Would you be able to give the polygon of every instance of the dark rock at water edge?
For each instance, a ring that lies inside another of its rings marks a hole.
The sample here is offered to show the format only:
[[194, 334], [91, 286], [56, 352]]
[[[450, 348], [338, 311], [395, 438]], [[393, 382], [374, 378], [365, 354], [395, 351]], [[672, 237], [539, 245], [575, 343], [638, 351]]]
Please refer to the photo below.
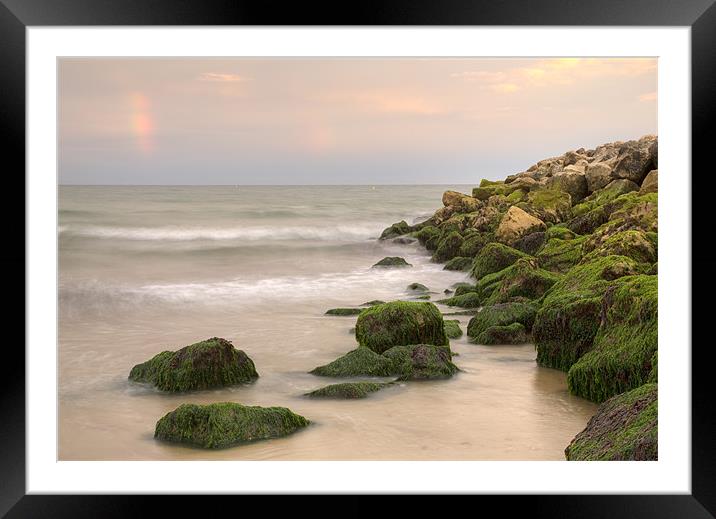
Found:
[[374, 269], [376, 267], [411, 267], [412, 265], [407, 262], [404, 258], [400, 257], [385, 257], [375, 264], [373, 265]]

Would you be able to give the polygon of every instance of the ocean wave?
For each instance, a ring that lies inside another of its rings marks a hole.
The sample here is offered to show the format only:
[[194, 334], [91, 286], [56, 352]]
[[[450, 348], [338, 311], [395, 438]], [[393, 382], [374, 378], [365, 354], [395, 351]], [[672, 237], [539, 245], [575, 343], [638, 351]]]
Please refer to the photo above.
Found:
[[113, 239], [137, 241], [219, 241], [231, 240], [265, 241], [309, 240], [344, 241], [366, 240], [377, 237], [382, 229], [381, 224], [362, 224], [364, 225], [311, 226], [279, 226], [219, 228], [207, 227], [124, 227], [102, 226], [60, 226], [59, 232], [68, 235], [104, 239]]

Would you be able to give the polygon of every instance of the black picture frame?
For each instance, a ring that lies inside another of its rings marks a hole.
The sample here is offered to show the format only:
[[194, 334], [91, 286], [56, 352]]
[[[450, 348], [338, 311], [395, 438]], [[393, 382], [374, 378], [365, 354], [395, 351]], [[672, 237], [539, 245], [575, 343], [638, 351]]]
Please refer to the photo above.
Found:
[[[1, 259], [8, 275], [20, 284], [19, 271], [25, 272], [24, 226], [20, 228], [18, 214], [24, 214], [25, 176], [16, 173], [25, 169], [25, 30], [27, 26], [182, 25], [207, 26], [230, 25], [432, 25], [691, 26], [692, 55], [692, 169], [714, 174], [708, 163], [714, 136], [714, 93], [716, 89], [716, 7], [713, 0], [531, 0], [494, 0], [490, 2], [454, 0], [431, 1], [366, 1], [351, 4], [281, 3], [225, 0], [0, 0], [0, 112], [5, 164], [11, 174], [5, 177], [5, 193], [11, 199], [4, 206], [6, 219], [13, 223], [5, 233], [13, 241]], [[712, 341], [697, 341], [694, 334], [692, 356], [692, 494], [683, 495], [544, 496], [481, 497], [509, 516], [517, 510], [529, 510], [530, 516], [551, 517], [707, 518], [716, 516], [716, 415], [711, 401]], [[25, 352], [8, 344], [3, 349], [3, 363], [13, 369], [4, 369], [0, 382], [0, 513], [12, 517], [106, 517], [140, 515], [149, 511], [145, 502], [154, 498], [134, 496], [55, 496], [25, 495]], [[692, 208], [692, 238], [710, 235], [706, 189], [692, 189], [692, 207], [704, 211], [701, 219]], [[4, 313], [6, 321], [17, 330], [26, 310], [15, 295]], [[700, 305], [692, 298], [692, 321], [694, 325], [707, 322], [710, 305]], [[213, 499], [204, 506], [203, 515], [226, 512], [226, 499]], [[692, 253], [692, 268], [712, 266], [709, 257]], [[711, 283], [707, 274], [697, 286], [705, 294]], [[374, 513], [369, 505], [356, 505], [355, 512]], [[184, 499], [172, 498], [173, 504], [184, 507]]]

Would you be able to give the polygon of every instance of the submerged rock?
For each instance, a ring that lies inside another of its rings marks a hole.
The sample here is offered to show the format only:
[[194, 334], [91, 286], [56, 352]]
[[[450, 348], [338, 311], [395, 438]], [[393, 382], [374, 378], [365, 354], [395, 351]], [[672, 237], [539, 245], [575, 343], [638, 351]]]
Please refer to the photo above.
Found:
[[396, 346], [386, 351], [383, 355], [394, 363], [394, 368], [399, 380], [417, 380], [440, 379], [452, 377], [459, 369], [451, 362], [452, 354], [448, 346], [440, 346], [428, 344], [413, 344], [415, 345]]
[[412, 227], [403, 220], [392, 225], [384, 230], [381, 235], [379, 239], [384, 240], [397, 237], [408, 233], [412, 231]]
[[415, 282], [410, 284], [406, 287], [406, 290], [410, 291], [423, 292], [427, 292], [429, 291], [428, 287], [420, 283]]
[[565, 459], [575, 461], [590, 461], [594, 460], [611, 461], [641, 461], [658, 459], [658, 390], [656, 384], [649, 383], [631, 391], [618, 395], [603, 403], [588, 423], [585, 429], [576, 436], [565, 450]]
[[379, 300], [372, 300], [362, 304], [361, 306], [373, 306], [381, 304], [385, 304], [385, 301]]
[[354, 316], [359, 314], [366, 309], [362, 308], [334, 308], [326, 311], [324, 315], [341, 316]]
[[477, 336], [474, 341], [477, 344], [490, 345], [503, 344], [501, 345], [522, 344], [529, 342], [529, 337], [524, 326], [520, 323], [516, 322], [506, 326], [491, 326]]
[[160, 440], [183, 443], [209, 449], [220, 449], [242, 443], [285, 436], [310, 424], [309, 420], [283, 407], [269, 407], [247, 406], [230, 402], [205, 405], [183, 404], [160, 419], [156, 425], [154, 437]]
[[175, 392], [215, 388], [250, 382], [259, 377], [253, 362], [243, 351], [234, 348], [231, 342], [221, 338], [214, 337], [185, 347], [175, 351], [163, 351], [148, 361], [133, 367], [128, 378], [133, 381], [151, 383], [161, 390]]
[[456, 339], [462, 337], [463, 333], [460, 327], [460, 322], [456, 318], [452, 320], [444, 320], [445, 333], [449, 339]]
[[372, 392], [376, 392], [392, 384], [390, 383], [356, 382], [333, 384], [318, 389], [305, 394], [312, 398], [358, 399], [365, 398]]
[[338, 377], [367, 376], [392, 376], [394, 372], [393, 362], [368, 348], [364, 347], [360, 347], [325, 365], [316, 368], [309, 373], [319, 376]]
[[442, 315], [436, 306], [427, 302], [415, 302], [397, 301], [371, 307], [362, 312], [358, 318], [356, 325], [356, 337], [360, 345], [369, 348], [377, 353], [381, 353], [394, 346], [420, 343], [442, 345], [448, 344], [448, 340], [445, 334]]
[[411, 267], [412, 265], [407, 262], [404, 258], [400, 257], [385, 257], [375, 264], [373, 265], [374, 269], [376, 267]]

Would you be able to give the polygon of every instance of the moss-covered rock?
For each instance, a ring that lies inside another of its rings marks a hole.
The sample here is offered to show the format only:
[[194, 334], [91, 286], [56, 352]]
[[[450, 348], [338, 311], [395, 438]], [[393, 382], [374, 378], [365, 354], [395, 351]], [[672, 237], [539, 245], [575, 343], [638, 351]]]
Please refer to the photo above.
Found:
[[477, 232], [477, 233], [466, 235], [458, 253], [458, 257], [465, 257], [474, 258], [485, 245], [491, 240], [491, 236], [486, 234]]
[[462, 337], [463, 333], [460, 327], [460, 323], [458, 319], [450, 320], [444, 320], [445, 333], [449, 339], [456, 339]]
[[373, 306], [381, 304], [385, 304], [385, 301], [379, 300], [372, 300], [362, 304], [361, 306]]
[[568, 387], [572, 393], [596, 402], [601, 402], [615, 395], [635, 388], [647, 382], [653, 368], [652, 361], [658, 346], [658, 284], [656, 276], [638, 275], [619, 279], [610, 286], [602, 299], [601, 318], [601, 325], [595, 337], [593, 348], [579, 359], [570, 369], [568, 375]]
[[436, 306], [431, 303], [397, 301], [368, 308], [359, 315], [356, 325], [356, 337], [360, 345], [368, 348], [380, 354], [394, 346], [412, 344], [426, 344], [445, 345], [449, 343], [445, 333], [442, 315]]
[[643, 231], [639, 230], [627, 230], [619, 232], [608, 237], [580, 261], [583, 263], [588, 262], [599, 256], [617, 255], [629, 257], [640, 263], [652, 263], [656, 261], [656, 250], [654, 246]]
[[459, 369], [451, 362], [452, 354], [449, 347], [429, 344], [415, 344], [392, 347], [382, 355], [393, 362], [399, 380], [423, 380], [451, 378]]
[[469, 257], [465, 257], [457, 256], [447, 262], [443, 268], [444, 270], [455, 271], [462, 271], [466, 272], [470, 270], [472, 266], [473, 262], [473, 258]]
[[393, 224], [389, 227], [384, 230], [381, 235], [379, 239], [384, 240], [397, 237], [408, 233], [412, 231], [412, 227], [403, 220], [399, 222]]
[[429, 288], [426, 286], [420, 283], [415, 282], [410, 284], [405, 289], [411, 292], [429, 292]]
[[450, 287], [455, 289], [455, 294], [456, 296], [464, 294], [470, 292], [477, 292], [476, 286], [470, 283], [464, 282], [460, 282], [455, 284]]
[[530, 192], [526, 201], [516, 205], [544, 222], [554, 223], [558, 223], [569, 220], [572, 214], [571, 208], [572, 204], [571, 198], [569, 194], [559, 190], [553, 189], [544, 189]]
[[637, 264], [630, 258], [619, 256], [599, 257], [589, 263], [576, 266], [567, 272], [545, 295], [542, 306], [537, 314], [532, 332], [537, 350], [537, 360], [539, 364], [567, 371], [580, 357], [590, 349], [600, 324], [601, 301], [608, 287], [617, 278], [638, 273]]
[[326, 311], [325, 314], [335, 316], [354, 316], [360, 314], [365, 308], [334, 308]]
[[329, 385], [307, 393], [305, 395], [314, 398], [354, 399], [360, 399], [365, 398], [371, 393], [376, 392], [392, 384], [390, 383], [379, 383], [373, 382], [361, 381], [357, 382], [342, 383]]
[[479, 281], [483, 276], [500, 271], [516, 262], [520, 258], [528, 257], [528, 255], [509, 246], [494, 242], [485, 246], [474, 260], [472, 271], [472, 276]]
[[470, 291], [463, 294], [440, 300], [437, 302], [449, 306], [467, 308], [476, 308], [482, 305], [482, 298], [478, 293]]
[[586, 238], [584, 237], [577, 237], [572, 239], [566, 239], [552, 238], [545, 244], [536, 256], [539, 264], [543, 268], [549, 271], [562, 273], [566, 272], [580, 262], [582, 258], [582, 245]]
[[248, 442], [285, 436], [307, 426], [310, 422], [305, 418], [284, 407], [269, 407], [247, 406], [230, 402], [205, 405], [183, 404], [160, 419], [156, 425], [154, 437], [160, 440], [183, 443], [209, 449], [220, 449]]
[[374, 268], [379, 267], [377, 268], [394, 267], [411, 267], [412, 265], [407, 262], [404, 258], [400, 257], [385, 257], [375, 264], [373, 266]]
[[535, 259], [527, 258], [521, 258], [514, 264], [499, 272], [485, 276], [478, 282], [479, 293], [483, 298], [483, 304], [487, 305], [524, 300], [534, 300], [543, 296], [558, 280], [559, 276], [540, 268]]
[[503, 344], [523, 344], [529, 342], [529, 337], [524, 326], [520, 323], [516, 322], [506, 326], [491, 326], [475, 338], [474, 342], [478, 344], [488, 345]]
[[436, 249], [438, 245], [438, 241], [441, 235], [441, 230], [434, 226], [427, 226], [414, 233], [414, 235], [423, 246], [427, 249], [432, 251]]
[[164, 351], [146, 362], [133, 366], [128, 379], [138, 382], [150, 383], [164, 391], [179, 392], [222, 387], [250, 382], [259, 377], [252, 360], [243, 351], [235, 349], [230, 341], [215, 337], [185, 347], [175, 351]]
[[456, 231], [450, 232], [440, 239], [438, 246], [433, 256], [433, 259], [438, 262], [443, 262], [451, 259], [457, 256], [464, 241], [463, 237]]
[[472, 318], [468, 324], [467, 333], [470, 338], [474, 341], [490, 327], [503, 326], [507, 326], [515, 323], [519, 323], [523, 325], [526, 332], [528, 332], [532, 329], [537, 310], [536, 305], [529, 303], [520, 303], [515, 302], [494, 305], [485, 307]]
[[585, 429], [576, 436], [565, 450], [566, 459], [576, 461], [591, 461], [595, 460], [608, 461], [641, 461], [658, 459], [658, 390], [656, 384], [645, 384], [638, 388], [614, 397], [603, 403], [588, 423]]
[[338, 377], [371, 376], [392, 376], [395, 372], [392, 361], [373, 351], [368, 348], [360, 347], [342, 356], [328, 364], [313, 369], [310, 373], [317, 376]]
[[609, 215], [603, 207], [596, 207], [588, 211], [573, 218], [569, 223], [569, 229], [576, 233], [584, 235], [589, 234], [608, 221]]

